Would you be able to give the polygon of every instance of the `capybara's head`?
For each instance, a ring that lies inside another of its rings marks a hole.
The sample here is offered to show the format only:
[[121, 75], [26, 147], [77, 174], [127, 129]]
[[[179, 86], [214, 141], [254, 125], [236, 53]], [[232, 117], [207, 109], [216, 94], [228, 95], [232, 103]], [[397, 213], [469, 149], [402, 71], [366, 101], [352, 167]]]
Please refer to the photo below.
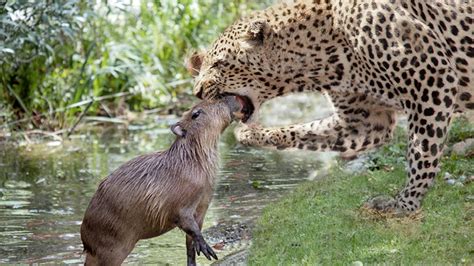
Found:
[[220, 135], [231, 122], [235, 116], [241, 112], [242, 106], [241, 100], [234, 96], [228, 96], [215, 100], [205, 100], [197, 104], [189, 111], [183, 114], [182, 119], [171, 127], [172, 132], [180, 138], [185, 138], [214, 139]]

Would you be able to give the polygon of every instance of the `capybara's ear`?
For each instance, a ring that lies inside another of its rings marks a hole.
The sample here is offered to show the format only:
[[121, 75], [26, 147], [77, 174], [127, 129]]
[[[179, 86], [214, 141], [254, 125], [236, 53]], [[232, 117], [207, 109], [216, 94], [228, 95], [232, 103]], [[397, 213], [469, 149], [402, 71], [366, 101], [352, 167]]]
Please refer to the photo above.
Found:
[[203, 62], [204, 54], [203, 52], [194, 52], [187, 61], [186, 64], [187, 69], [190, 74], [194, 77], [198, 75], [199, 75], [200, 70]]

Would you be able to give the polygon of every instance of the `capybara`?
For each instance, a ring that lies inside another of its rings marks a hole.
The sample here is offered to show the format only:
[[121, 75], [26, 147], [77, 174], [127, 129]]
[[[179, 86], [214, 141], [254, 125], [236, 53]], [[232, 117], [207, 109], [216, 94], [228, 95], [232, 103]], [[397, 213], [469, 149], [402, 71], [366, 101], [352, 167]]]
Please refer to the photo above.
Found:
[[172, 132], [178, 136], [169, 149], [137, 157], [127, 162], [114, 171], [100, 184], [85, 213], [81, 228], [81, 237], [86, 255], [85, 265], [119, 265], [123, 262], [139, 240], [159, 236], [177, 227], [186, 232], [187, 265], [195, 265], [195, 254], [203, 253], [209, 260], [218, 258], [213, 250], [205, 241], [201, 233], [202, 223], [213, 194], [213, 186], [218, 168], [218, 141], [222, 132], [231, 122], [234, 115], [240, 112], [242, 105], [236, 96], [228, 96], [215, 101], [203, 101], [184, 114], [179, 122], [171, 126]]

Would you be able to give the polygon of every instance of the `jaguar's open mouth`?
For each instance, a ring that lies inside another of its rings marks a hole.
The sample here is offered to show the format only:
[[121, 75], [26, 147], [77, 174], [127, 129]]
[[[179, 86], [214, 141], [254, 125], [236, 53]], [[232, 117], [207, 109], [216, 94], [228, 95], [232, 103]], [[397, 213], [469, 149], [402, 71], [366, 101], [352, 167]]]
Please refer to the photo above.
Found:
[[241, 95], [233, 94], [226, 94], [235, 96], [240, 103], [242, 107], [242, 108], [237, 116], [242, 122], [246, 123], [250, 118], [254, 112], [255, 110], [254, 104], [253, 104], [251, 99], [249, 97]]

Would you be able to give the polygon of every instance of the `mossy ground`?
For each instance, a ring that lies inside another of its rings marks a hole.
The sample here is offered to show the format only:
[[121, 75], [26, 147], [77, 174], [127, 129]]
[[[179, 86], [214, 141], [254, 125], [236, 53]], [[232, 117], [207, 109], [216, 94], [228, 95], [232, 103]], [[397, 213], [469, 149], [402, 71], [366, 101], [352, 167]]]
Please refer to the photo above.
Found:
[[[258, 222], [254, 234], [254, 241], [250, 253], [249, 264], [254, 265], [309, 265], [320, 264], [343, 265], [359, 262], [366, 264], [380, 263], [409, 265], [416, 264], [463, 264], [472, 265], [474, 261], [474, 182], [465, 182], [461, 186], [459, 181], [454, 185], [447, 184], [443, 178], [445, 172], [449, 172], [455, 179], [463, 175], [469, 179], [474, 173], [474, 157], [447, 154], [443, 158], [442, 172], [438, 176], [435, 184], [424, 200], [422, 210], [414, 216], [402, 218], [386, 218], [366, 212], [361, 207], [366, 200], [377, 195], [394, 195], [404, 184], [406, 175], [404, 158], [406, 143], [403, 130], [398, 130], [395, 141], [371, 155], [368, 164], [368, 170], [360, 174], [348, 173], [341, 169], [334, 169], [333, 173], [321, 180], [306, 183], [293, 193], [277, 203], [267, 207]], [[463, 120], [456, 120], [453, 125], [449, 141], [458, 141], [474, 135], [473, 125]]]

